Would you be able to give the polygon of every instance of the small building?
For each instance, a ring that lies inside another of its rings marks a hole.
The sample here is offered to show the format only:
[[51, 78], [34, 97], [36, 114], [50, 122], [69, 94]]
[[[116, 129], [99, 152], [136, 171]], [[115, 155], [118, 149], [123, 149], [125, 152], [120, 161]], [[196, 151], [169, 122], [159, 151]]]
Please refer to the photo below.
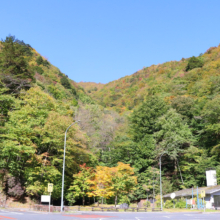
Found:
[[[212, 209], [216, 208], [220, 208], [220, 185], [216, 185], [216, 186], [203, 187], [199, 187], [198, 190], [198, 194], [200, 194], [202, 190], [205, 190], [206, 196], [204, 199], [206, 203], [206, 208]], [[175, 199], [179, 199], [183, 197], [184, 198], [188, 200], [188, 204], [192, 204], [190, 205], [196, 204], [192, 201], [196, 198], [197, 198], [197, 188], [191, 188], [189, 189], [185, 189], [178, 191], [176, 191], [174, 192], [176, 196]], [[169, 199], [171, 194], [168, 194], [163, 196], [164, 200], [165, 201]], [[192, 196], [193, 198], [192, 200]]]
[[[195, 202], [195, 198], [197, 198], [197, 193], [199, 194], [200, 194], [202, 190], [204, 190], [206, 195], [204, 199], [205, 200], [206, 208], [212, 209], [220, 208], [220, 185], [217, 185], [216, 170], [212, 169], [210, 169], [206, 171], [206, 176], [207, 186], [205, 187], [199, 187], [198, 189], [198, 193], [196, 188], [184, 189], [183, 190], [172, 192], [175, 193], [175, 199], [179, 199], [183, 197], [183, 198], [187, 199], [187, 204], [190, 205], [196, 205]], [[163, 196], [164, 200], [165, 201], [169, 199], [170, 199], [171, 193]]]

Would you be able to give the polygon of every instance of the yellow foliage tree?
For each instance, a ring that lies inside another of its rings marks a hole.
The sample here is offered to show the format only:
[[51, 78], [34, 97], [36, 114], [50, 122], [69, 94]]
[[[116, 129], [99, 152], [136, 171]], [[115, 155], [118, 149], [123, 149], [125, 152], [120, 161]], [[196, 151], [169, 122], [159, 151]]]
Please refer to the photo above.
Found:
[[96, 169], [95, 175], [89, 180], [88, 181], [90, 185], [90, 190], [91, 191], [86, 194], [90, 197], [109, 198], [114, 196], [115, 198], [115, 205], [117, 204], [117, 200], [119, 196], [126, 195], [133, 190], [134, 190], [134, 188], [137, 183], [137, 178], [138, 177], [134, 176], [134, 172], [133, 168], [131, 168], [129, 164], [125, 164], [121, 162], [119, 162], [117, 167], [113, 167], [111, 168], [102, 166], [98, 166]]
[[88, 180], [88, 181], [90, 185], [90, 192], [87, 193], [88, 196], [91, 197], [108, 198], [114, 195], [114, 193], [112, 190], [112, 183], [111, 172], [111, 168], [102, 166], [97, 166], [95, 174], [92, 178], [93, 179]]

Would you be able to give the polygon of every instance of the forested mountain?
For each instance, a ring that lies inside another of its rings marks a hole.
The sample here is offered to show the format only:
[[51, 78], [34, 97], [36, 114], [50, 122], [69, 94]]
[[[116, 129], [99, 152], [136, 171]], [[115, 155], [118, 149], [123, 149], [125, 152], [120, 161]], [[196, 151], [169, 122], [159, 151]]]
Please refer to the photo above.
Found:
[[165, 152], [162, 158], [163, 182], [163, 192], [166, 193], [182, 188], [186, 188], [194, 186], [206, 186], [205, 170], [209, 168], [216, 168], [218, 181], [220, 180], [219, 154], [220, 138], [219, 140], [220, 96], [220, 46], [210, 48], [204, 53], [197, 57], [193, 57], [179, 61], [173, 61], [148, 67], [136, 72], [134, 74], [106, 84], [103, 88], [98, 91], [91, 92], [91, 97], [105, 107], [115, 110], [123, 115], [128, 115], [128, 122], [117, 133], [114, 139], [108, 146], [102, 155], [102, 161], [108, 166], [114, 165], [119, 161], [130, 164], [134, 168], [138, 177], [138, 185], [131, 197], [135, 199], [141, 198], [148, 195], [155, 196], [159, 191], [159, 158]]
[[53, 199], [59, 201], [61, 193], [61, 186], [64, 134], [68, 126], [74, 121], [81, 120], [68, 130], [67, 141], [65, 187], [65, 197], [69, 204], [82, 201], [93, 202], [87, 198], [92, 197], [97, 200], [110, 199], [115, 198], [114, 203], [135, 201], [141, 198], [154, 197], [159, 193], [159, 159], [162, 154], [163, 194], [167, 193], [177, 189], [206, 185], [205, 172], [206, 168], [215, 168], [217, 172], [217, 177], [220, 181], [220, 140], [219, 136], [220, 120], [220, 47], [214, 47], [199, 56], [147, 67], [131, 75], [109, 83], [105, 85], [93, 83], [76, 83], [45, 59], [28, 44], [10, 36], [0, 42], [0, 166], [1, 194], [18, 198], [28, 196], [37, 199], [42, 195], [47, 193], [47, 183], [54, 183]]
[[95, 92], [101, 89], [106, 84], [91, 82], [78, 82], [80, 83], [76, 83], [79, 85], [84, 88], [84, 89], [88, 94], [91, 93]]
[[104, 85], [102, 89], [93, 92], [91, 95], [99, 103], [104, 106], [112, 108], [119, 112], [123, 112], [132, 109], [139, 104], [149, 95], [155, 94], [164, 98], [169, 101], [170, 101], [179, 96], [186, 96], [194, 99], [199, 98], [211, 98], [219, 93], [219, 84], [220, 62], [220, 46], [216, 47], [212, 47], [198, 57], [193, 57], [187, 59], [183, 58], [179, 61], [172, 61], [144, 68], [129, 76], [124, 77]]
[[47, 184], [50, 182], [54, 183], [53, 199], [60, 199], [61, 191], [61, 177], [62, 173], [64, 134], [68, 126], [75, 120], [81, 120], [81, 122], [76, 124], [68, 131], [67, 142], [66, 165], [65, 188], [66, 194], [74, 175], [80, 170], [80, 165], [85, 163], [89, 166], [94, 166], [98, 164], [98, 156], [101, 149], [112, 140], [115, 131], [121, 122], [119, 115], [96, 104], [90, 97], [85, 94], [84, 89], [71, 80], [63, 73], [44, 58], [29, 45], [11, 36], [0, 42], [0, 156], [0, 171], [2, 191], [11, 196], [18, 198], [27, 195], [36, 198], [43, 194], [47, 193]]

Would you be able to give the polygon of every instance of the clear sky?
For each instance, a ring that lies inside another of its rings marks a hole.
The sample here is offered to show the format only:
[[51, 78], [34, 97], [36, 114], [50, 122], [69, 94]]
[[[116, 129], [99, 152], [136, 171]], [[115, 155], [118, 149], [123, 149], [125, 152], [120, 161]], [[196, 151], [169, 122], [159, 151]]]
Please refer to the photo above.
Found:
[[178, 60], [203, 53], [211, 46], [218, 46], [220, 42], [220, 0], [9, 0], [2, 0], [0, 3], [0, 38], [3, 39], [10, 34], [34, 47], [42, 56], [47, 57], [49, 61], [76, 82], [82, 81], [87, 82], [91, 81], [96, 82], [106, 83], [131, 74], [144, 67], [172, 60]]

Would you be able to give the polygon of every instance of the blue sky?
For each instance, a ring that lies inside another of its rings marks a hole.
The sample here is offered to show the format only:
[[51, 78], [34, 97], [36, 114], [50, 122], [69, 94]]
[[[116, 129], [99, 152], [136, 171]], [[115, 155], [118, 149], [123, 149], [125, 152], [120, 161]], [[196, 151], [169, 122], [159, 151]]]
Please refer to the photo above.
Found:
[[34, 47], [41, 55], [47, 57], [49, 61], [76, 82], [97, 82], [106, 83], [131, 74], [144, 67], [173, 60], [178, 60], [203, 53], [211, 46], [218, 46], [220, 42], [220, 14], [219, 12], [220, 4], [219, 0], [103, 0], [14, 0], [6, 1], [1, 1], [0, 8], [0, 38], [3, 39], [10, 34]]

